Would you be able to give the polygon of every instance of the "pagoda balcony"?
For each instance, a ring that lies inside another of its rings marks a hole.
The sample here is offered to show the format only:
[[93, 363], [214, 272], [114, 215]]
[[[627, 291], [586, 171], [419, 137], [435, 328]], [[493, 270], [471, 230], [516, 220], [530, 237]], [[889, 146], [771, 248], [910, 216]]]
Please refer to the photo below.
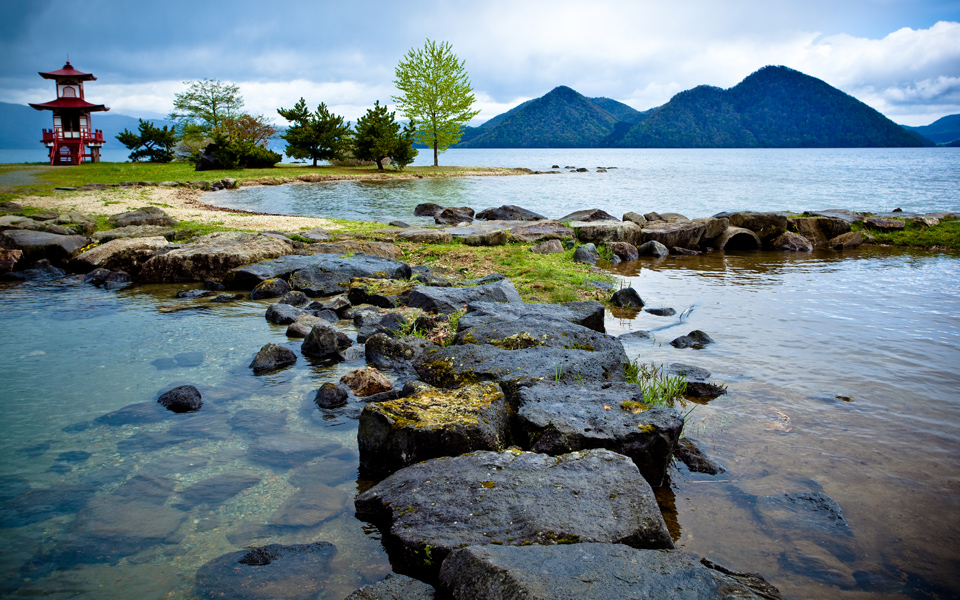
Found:
[[81, 143], [85, 145], [102, 145], [104, 142], [102, 130], [94, 130], [82, 129], [78, 131], [66, 131], [58, 127], [51, 130], [45, 128], [42, 133], [42, 142], [51, 147], [55, 142], [64, 143]]

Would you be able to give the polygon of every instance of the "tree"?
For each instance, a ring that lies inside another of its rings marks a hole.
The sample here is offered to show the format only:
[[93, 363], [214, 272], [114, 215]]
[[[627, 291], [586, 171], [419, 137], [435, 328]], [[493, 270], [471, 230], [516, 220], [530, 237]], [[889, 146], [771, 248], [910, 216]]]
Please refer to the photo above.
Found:
[[470, 110], [475, 100], [469, 79], [464, 69], [464, 62], [457, 59], [448, 42], [436, 43], [428, 39], [422, 49], [412, 49], [406, 54], [397, 67], [395, 85], [404, 94], [393, 98], [399, 111], [410, 120], [418, 124], [416, 140], [432, 148], [434, 156], [434, 166], [438, 166], [438, 154], [459, 141], [462, 134], [462, 127], [481, 111]]
[[288, 121], [294, 123], [280, 137], [287, 142], [286, 155], [300, 159], [309, 158], [313, 160], [313, 166], [317, 166], [317, 160], [342, 159], [349, 146], [352, 136], [349, 122], [344, 124], [343, 118], [330, 112], [322, 101], [316, 111], [312, 113], [307, 109], [305, 101], [302, 97], [293, 109], [278, 108], [278, 113]]
[[168, 118], [176, 122], [176, 127], [181, 137], [205, 138], [223, 132], [225, 119], [239, 116], [244, 103], [240, 95], [238, 86], [216, 80], [205, 79], [198, 81], [183, 83], [191, 85], [186, 92], [175, 95], [174, 110]]
[[376, 162], [379, 171], [383, 171], [383, 160], [389, 157], [400, 171], [414, 159], [418, 152], [412, 147], [416, 125], [412, 122], [401, 132], [400, 124], [395, 121], [395, 112], [387, 112], [386, 106], [381, 106], [377, 100], [375, 106], [357, 121], [355, 138], [354, 157], [361, 160], [371, 160]]
[[258, 146], [264, 147], [268, 146], [268, 141], [276, 136], [277, 130], [273, 125], [269, 123], [263, 115], [253, 115], [245, 113], [237, 115], [225, 117], [221, 127], [222, 135], [227, 139], [236, 141], [243, 140], [249, 141]]
[[121, 143], [132, 151], [128, 158], [134, 162], [138, 162], [142, 159], [152, 162], [166, 163], [171, 161], [175, 155], [172, 149], [176, 142], [175, 128], [165, 126], [161, 128], [154, 125], [150, 122], [140, 119], [138, 128], [139, 134], [133, 133], [126, 129], [116, 136]]

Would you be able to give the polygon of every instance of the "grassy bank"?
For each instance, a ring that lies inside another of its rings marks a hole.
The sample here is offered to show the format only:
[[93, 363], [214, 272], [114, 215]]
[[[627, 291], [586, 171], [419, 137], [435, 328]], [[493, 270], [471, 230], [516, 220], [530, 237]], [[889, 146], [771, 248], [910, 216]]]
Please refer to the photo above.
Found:
[[853, 231], [861, 231], [867, 239], [865, 243], [901, 247], [960, 250], [960, 220], [953, 218], [942, 219], [936, 226], [926, 226], [908, 219], [902, 219], [905, 223], [904, 229], [900, 230], [885, 231], [859, 223], [852, 225]]

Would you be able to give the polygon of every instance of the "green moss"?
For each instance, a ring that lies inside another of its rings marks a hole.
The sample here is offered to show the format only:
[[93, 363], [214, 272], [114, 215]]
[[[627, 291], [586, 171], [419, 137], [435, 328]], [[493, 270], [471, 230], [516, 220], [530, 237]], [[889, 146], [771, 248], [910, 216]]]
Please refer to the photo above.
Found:
[[517, 350], [534, 347], [539, 347], [545, 344], [526, 332], [522, 332], [500, 339], [489, 340], [489, 343], [502, 349], [507, 350]]
[[482, 413], [494, 402], [503, 398], [503, 394], [496, 384], [488, 384], [468, 385], [456, 390], [434, 389], [420, 392], [410, 397], [378, 403], [372, 409], [391, 419], [395, 428], [411, 427], [418, 428], [435, 428], [453, 425], [468, 425], [477, 424]]

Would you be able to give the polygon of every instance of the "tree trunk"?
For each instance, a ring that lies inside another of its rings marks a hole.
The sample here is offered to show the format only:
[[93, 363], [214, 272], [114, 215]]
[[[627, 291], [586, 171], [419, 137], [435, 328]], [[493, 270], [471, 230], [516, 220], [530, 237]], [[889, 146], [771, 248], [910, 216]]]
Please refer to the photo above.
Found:
[[317, 160], [318, 160], [315, 156], [313, 159], [313, 167], [317, 167]]
[[438, 141], [436, 137], [435, 136], [433, 145], [434, 165], [432, 166], [437, 167], [438, 165]]
[[377, 168], [378, 166], [378, 171], [382, 172], [384, 169], [381, 158], [377, 158], [376, 160]]

